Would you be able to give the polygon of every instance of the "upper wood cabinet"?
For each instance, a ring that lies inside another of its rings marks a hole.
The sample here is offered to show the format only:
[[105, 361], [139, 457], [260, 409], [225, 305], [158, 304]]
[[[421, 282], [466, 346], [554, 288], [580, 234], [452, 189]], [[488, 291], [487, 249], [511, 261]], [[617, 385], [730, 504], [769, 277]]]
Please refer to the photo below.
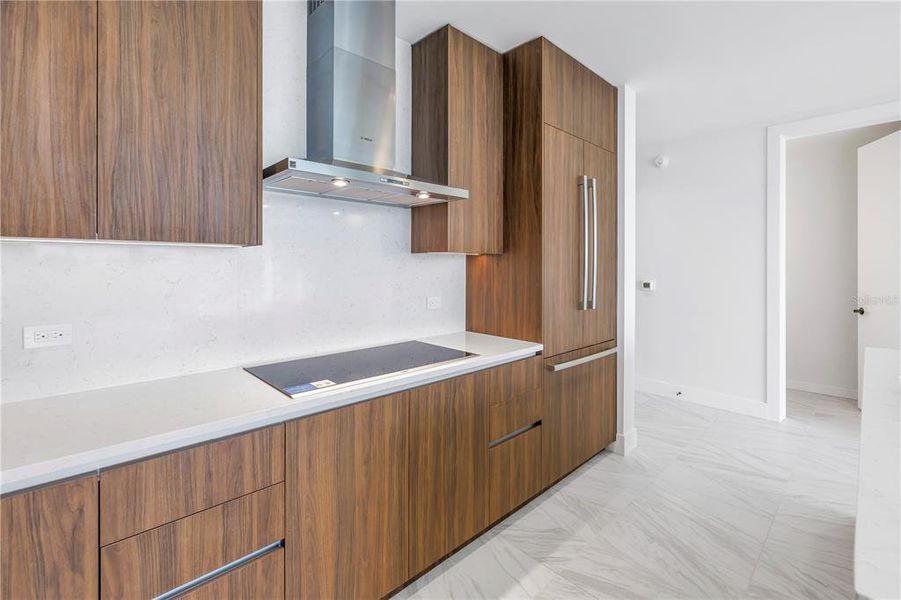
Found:
[[[504, 54], [505, 66], [505, 253], [500, 256], [480, 256], [467, 258], [467, 330], [542, 342], [546, 357], [613, 340], [616, 335], [616, 284], [617, 246], [616, 155], [595, 142], [598, 131], [612, 131], [612, 140], [600, 140], [615, 149], [615, 108], [606, 103], [605, 82], [541, 37]], [[584, 115], [602, 116], [598, 122]]]
[[452, 252], [482, 254], [500, 254], [503, 250], [503, 64], [500, 54], [450, 26], [446, 26], [414, 44], [412, 52], [412, 177], [469, 189], [469, 200], [412, 208], [412, 252]]
[[97, 598], [99, 593], [98, 527], [98, 489], [96, 475], [81, 478], [4, 497], [0, 503], [0, 597], [12, 599], [47, 598]]
[[286, 598], [382, 598], [409, 578], [407, 557], [408, 455], [408, 418], [409, 392], [368, 401], [286, 423]]
[[611, 152], [616, 152], [616, 89], [597, 75], [545, 39], [541, 37], [542, 69], [542, 106], [544, 122]]
[[98, 97], [99, 237], [105, 239], [236, 244], [247, 245], [259, 243], [261, 180], [260, 116], [261, 76], [261, 3], [254, 1], [214, 2], [99, 2], [99, 88]]
[[4, 236], [91, 239], [95, 237], [97, 214], [96, 143], [97, 129], [97, 3], [83, 1], [55, 2], [0, 2], [0, 79], [2, 83], [0, 143], [5, 156], [0, 165], [0, 233]]
[[70, 2], [2, 2], [2, 145], [7, 155], [18, 157], [2, 163], [2, 236], [210, 243], [245, 245], [260, 244], [261, 202], [261, 2], [252, 1], [218, 2], [92, 2], [79, 0]]

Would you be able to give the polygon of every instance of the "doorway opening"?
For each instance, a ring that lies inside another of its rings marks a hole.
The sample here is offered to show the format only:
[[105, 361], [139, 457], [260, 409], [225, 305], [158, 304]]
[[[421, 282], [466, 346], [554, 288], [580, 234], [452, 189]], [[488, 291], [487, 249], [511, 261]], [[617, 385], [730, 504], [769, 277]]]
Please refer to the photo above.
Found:
[[[767, 354], [766, 362], [767, 380], [767, 418], [782, 421], [786, 414], [786, 391], [788, 387], [787, 350], [787, 199], [787, 146], [793, 140], [871, 127], [877, 125], [888, 125], [901, 121], [901, 104], [893, 102], [864, 109], [774, 126], [768, 128], [767, 155]], [[849, 315], [851, 310], [850, 299], [846, 299]]]
[[857, 330], [873, 317], [865, 311], [881, 310], [872, 306], [867, 290], [873, 286], [858, 282], [864, 275], [857, 266], [863, 257], [878, 250], [871, 247], [877, 224], [869, 214], [858, 215], [859, 211], [870, 212], [869, 204], [858, 202], [858, 149], [901, 129], [899, 121], [787, 140], [786, 146], [786, 360], [788, 396], [812, 403], [822, 396], [857, 401], [862, 359], [859, 346], [879, 342], [865, 339], [865, 332]]

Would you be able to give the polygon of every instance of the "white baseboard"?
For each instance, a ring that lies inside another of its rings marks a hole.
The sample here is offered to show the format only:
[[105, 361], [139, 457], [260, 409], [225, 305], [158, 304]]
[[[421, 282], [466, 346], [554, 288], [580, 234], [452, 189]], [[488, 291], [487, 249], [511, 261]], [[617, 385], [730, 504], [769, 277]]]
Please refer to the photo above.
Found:
[[638, 378], [638, 391], [668, 397], [728, 411], [760, 418], [767, 418], [766, 403], [752, 399], [713, 391], [701, 388], [690, 387], [647, 378]]
[[787, 382], [787, 388], [789, 389], [848, 399], [857, 400], [858, 396], [857, 390], [809, 382], [791, 380]]
[[607, 447], [616, 454], [625, 455], [630, 454], [637, 446], [637, 430], [634, 428], [624, 433], [617, 433], [615, 441]]

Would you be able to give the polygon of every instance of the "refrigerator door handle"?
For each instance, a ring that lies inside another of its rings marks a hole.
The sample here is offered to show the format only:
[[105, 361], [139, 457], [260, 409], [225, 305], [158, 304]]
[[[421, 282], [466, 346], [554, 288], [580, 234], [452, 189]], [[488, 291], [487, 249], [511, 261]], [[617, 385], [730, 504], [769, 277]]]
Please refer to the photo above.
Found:
[[591, 298], [589, 306], [590, 309], [597, 309], [598, 260], [598, 213], [597, 190], [597, 179], [592, 177], [591, 181], [592, 203], [592, 251], [592, 273]]
[[587, 310], [589, 307], [588, 294], [588, 281], [589, 277], [588, 273], [589, 249], [589, 219], [588, 196], [588, 176], [582, 175], [579, 183], [582, 199], [583, 226], [582, 237], [583, 254], [582, 259], [582, 292], [579, 310]]

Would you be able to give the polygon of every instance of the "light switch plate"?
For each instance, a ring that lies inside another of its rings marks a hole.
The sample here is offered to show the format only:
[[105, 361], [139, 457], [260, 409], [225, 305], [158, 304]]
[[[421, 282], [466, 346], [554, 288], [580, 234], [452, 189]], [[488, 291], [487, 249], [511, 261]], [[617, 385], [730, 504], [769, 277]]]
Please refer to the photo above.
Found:
[[42, 348], [46, 347], [70, 345], [72, 342], [72, 326], [69, 324], [57, 324], [59, 325], [27, 326], [23, 328], [23, 340], [25, 349]]

